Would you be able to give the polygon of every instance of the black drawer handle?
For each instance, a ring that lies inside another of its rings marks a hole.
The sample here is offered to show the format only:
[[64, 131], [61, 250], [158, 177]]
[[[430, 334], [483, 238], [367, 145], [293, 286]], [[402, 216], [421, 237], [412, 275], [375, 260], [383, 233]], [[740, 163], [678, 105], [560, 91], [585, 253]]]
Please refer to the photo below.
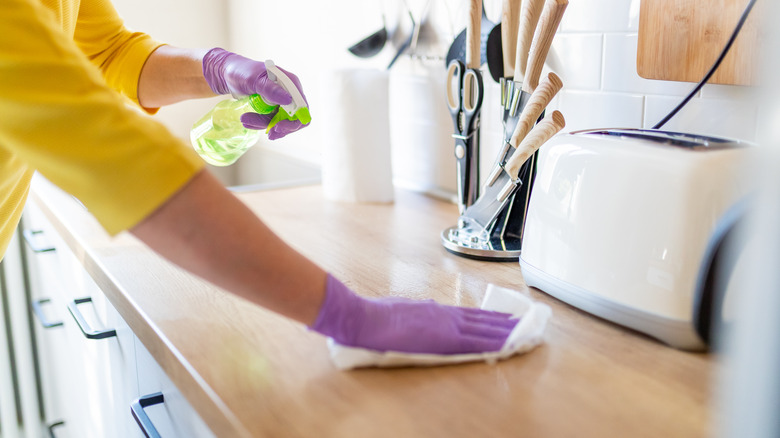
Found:
[[60, 321], [56, 322], [50, 321], [46, 318], [44, 311], [43, 313], [42, 305], [51, 301], [49, 298], [35, 300], [31, 303], [32, 305], [33, 313], [34, 313], [44, 329], [47, 329], [62, 326], [64, 322]]
[[143, 408], [159, 404], [164, 403], [164, 395], [160, 392], [149, 394], [150, 395], [143, 396], [131, 403], [131, 412], [134, 418], [146, 438], [161, 438], [160, 434], [158, 433], [151, 420], [145, 412]]
[[39, 253], [46, 252], [55, 251], [55, 247], [45, 242], [41, 244], [36, 241], [41, 240], [36, 238], [36, 236], [45, 234], [43, 230], [23, 230], [22, 234], [24, 239], [31, 251], [35, 253]]
[[85, 337], [89, 339], [101, 339], [118, 336], [115, 329], [99, 330], [93, 330], [88, 323], [81, 312], [78, 309], [78, 305], [92, 302], [92, 298], [88, 297], [74, 300], [68, 304], [68, 309]]
[[54, 431], [55, 428], [66, 425], [64, 421], [59, 421], [52, 424], [47, 427], [49, 433], [49, 437], [52, 438], [56, 438], [56, 435]]

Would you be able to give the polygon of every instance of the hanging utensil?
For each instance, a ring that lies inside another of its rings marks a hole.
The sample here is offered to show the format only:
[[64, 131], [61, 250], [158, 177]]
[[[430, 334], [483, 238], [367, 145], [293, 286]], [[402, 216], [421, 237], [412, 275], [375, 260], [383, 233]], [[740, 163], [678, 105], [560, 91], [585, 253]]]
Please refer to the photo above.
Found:
[[397, 52], [390, 62], [387, 68], [389, 70], [406, 50], [410, 47], [414, 37], [417, 27], [415, 20], [411, 11], [407, 9], [408, 14], [412, 25], [412, 29], [408, 37], [402, 44], [399, 48]]
[[[375, 56], [382, 50], [386, 43], [388, 38], [388, 33], [386, 23], [386, 18], [384, 9], [382, 6], [382, 28], [368, 36], [362, 40], [348, 48], [349, 51], [356, 56], [363, 58], [367, 58]], [[382, 5], [380, 1], [380, 8]]]

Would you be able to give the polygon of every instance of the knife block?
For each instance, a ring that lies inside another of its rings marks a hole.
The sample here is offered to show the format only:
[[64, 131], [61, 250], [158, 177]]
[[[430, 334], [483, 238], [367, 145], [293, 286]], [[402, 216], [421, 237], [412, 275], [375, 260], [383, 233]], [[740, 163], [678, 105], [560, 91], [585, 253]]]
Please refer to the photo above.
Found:
[[[522, 183], [499, 213], [496, 219], [486, 230], [469, 228], [461, 219], [455, 226], [442, 230], [441, 237], [443, 246], [450, 252], [463, 257], [487, 261], [504, 261], [511, 262], [519, 260], [522, 244], [524, 227], [528, 205], [536, 174], [538, 150], [523, 164], [518, 175]], [[515, 115], [507, 120], [505, 130], [513, 131], [518, 122], [520, 114], [526, 103], [521, 101], [521, 105]], [[508, 157], [504, 156], [501, 160], [505, 162]], [[506, 155], [510, 155], [512, 151], [507, 151]]]

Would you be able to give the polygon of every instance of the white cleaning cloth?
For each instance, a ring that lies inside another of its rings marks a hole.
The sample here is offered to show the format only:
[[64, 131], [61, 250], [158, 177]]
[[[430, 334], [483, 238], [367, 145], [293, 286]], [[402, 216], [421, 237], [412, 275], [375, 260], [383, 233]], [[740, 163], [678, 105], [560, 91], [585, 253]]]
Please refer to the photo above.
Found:
[[481, 308], [485, 310], [497, 311], [511, 314], [521, 320], [510, 334], [502, 349], [496, 352], [452, 355], [406, 353], [389, 351], [385, 352], [344, 346], [329, 338], [328, 342], [331, 358], [336, 367], [343, 370], [364, 367], [432, 366], [477, 361], [484, 361], [492, 363], [505, 358], [532, 350], [543, 341], [543, 335], [547, 322], [551, 315], [551, 309], [547, 305], [534, 301], [529, 297], [519, 292], [489, 284]]
[[322, 118], [319, 122], [324, 127], [322, 143], [322, 185], [325, 198], [338, 201], [388, 203], [394, 200], [388, 109], [388, 74], [386, 70], [359, 69], [339, 69], [323, 73], [320, 101], [326, 103], [327, 107], [319, 113]]

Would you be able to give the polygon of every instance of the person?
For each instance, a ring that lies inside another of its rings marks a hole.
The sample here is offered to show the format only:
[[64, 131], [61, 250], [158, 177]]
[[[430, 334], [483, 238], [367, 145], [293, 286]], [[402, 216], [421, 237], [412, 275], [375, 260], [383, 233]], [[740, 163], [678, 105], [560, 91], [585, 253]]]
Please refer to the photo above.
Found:
[[[517, 321], [505, 314], [396, 298], [368, 299], [361, 296], [287, 245], [210, 173], [192, 149], [157, 122], [128, 105], [127, 99], [151, 115], [159, 107], [184, 100], [226, 94], [237, 96], [258, 93], [271, 104], [289, 104], [291, 96], [267, 77], [264, 64], [219, 48], [201, 50], [180, 48], [155, 42], [149, 35], [128, 31], [109, 0], [5, 0], [0, 3], [0, 141], [0, 255], [4, 252], [21, 215], [34, 171], [79, 199], [111, 235], [127, 230], [154, 251], [192, 273], [251, 302], [307, 325], [310, 329], [346, 345], [384, 351], [454, 354], [499, 350]], [[273, 127], [268, 138], [280, 138], [300, 130], [300, 122], [284, 121]], [[249, 114], [241, 117], [246, 126], [263, 130], [269, 122], [262, 116]], [[289, 73], [301, 91], [300, 82]]]

